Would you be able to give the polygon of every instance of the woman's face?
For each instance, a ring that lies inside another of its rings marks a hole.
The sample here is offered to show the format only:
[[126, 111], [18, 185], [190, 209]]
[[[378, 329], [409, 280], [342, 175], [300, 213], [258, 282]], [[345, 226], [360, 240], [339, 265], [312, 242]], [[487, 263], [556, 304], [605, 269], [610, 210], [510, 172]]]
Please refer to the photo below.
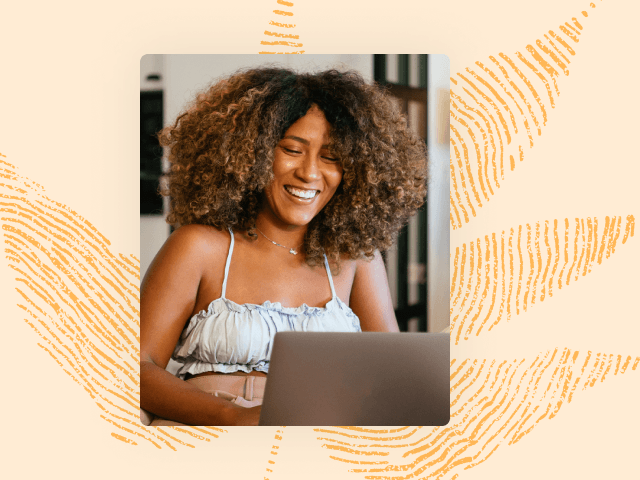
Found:
[[331, 154], [329, 148], [331, 127], [324, 115], [317, 107], [313, 106], [306, 115], [298, 120], [288, 129], [276, 148], [273, 169], [274, 178], [271, 184], [265, 189], [266, 205], [281, 221], [290, 226], [305, 226], [317, 215], [333, 196], [341, 182], [343, 170], [340, 161]]

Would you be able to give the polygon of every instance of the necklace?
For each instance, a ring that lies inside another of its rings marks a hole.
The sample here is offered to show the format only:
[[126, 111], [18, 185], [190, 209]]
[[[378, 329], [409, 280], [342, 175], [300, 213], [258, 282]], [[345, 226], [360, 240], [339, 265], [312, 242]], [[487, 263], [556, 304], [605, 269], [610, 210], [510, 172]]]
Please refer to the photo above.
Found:
[[[261, 230], [256, 227], [257, 230], [268, 240], [275, 245], [284, 248], [289, 248], [274, 241], [272, 240], [264, 234]], [[289, 249], [289, 253], [295, 255], [299, 254], [298, 253], [297, 249], [301, 247], [304, 243], [303, 243], [294, 248]]]

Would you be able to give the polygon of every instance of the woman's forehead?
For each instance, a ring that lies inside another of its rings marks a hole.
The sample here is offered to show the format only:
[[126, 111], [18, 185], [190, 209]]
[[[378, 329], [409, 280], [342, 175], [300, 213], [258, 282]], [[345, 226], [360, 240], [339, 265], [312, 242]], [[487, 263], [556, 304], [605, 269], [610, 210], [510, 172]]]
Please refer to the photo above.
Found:
[[313, 141], [321, 141], [325, 143], [324, 147], [328, 147], [330, 135], [332, 129], [323, 112], [316, 107], [308, 110], [306, 114], [294, 122], [285, 132], [283, 138], [297, 141], [308, 146]]

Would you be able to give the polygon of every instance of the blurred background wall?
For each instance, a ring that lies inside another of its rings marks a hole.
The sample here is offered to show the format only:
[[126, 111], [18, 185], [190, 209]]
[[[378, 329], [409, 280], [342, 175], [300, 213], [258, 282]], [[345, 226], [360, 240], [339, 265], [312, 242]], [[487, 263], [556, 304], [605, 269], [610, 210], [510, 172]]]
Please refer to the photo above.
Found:
[[140, 228], [141, 254], [141, 279], [145, 274], [151, 261], [171, 232], [165, 221], [168, 202], [157, 195], [158, 183], [167, 166], [155, 135], [162, 127], [171, 123], [196, 94], [219, 79], [241, 68], [263, 65], [280, 65], [300, 71], [316, 71], [332, 68], [356, 70], [369, 82], [377, 82], [386, 86], [407, 116], [412, 129], [428, 143], [430, 158], [430, 174], [427, 204], [400, 234], [393, 248], [384, 254], [397, 318], [402, 331], [443, 331], [449, 324], [449, 60], [445, 55], [304, 55], [145, 55], [140, 61], [141, 109], [141, 205]]

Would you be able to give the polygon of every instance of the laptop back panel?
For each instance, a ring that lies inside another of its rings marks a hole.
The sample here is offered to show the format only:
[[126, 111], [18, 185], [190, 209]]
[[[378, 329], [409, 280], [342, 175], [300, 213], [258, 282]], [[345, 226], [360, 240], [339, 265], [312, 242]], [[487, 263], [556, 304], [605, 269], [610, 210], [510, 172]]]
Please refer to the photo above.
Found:
[[341, 425], [376, 426], [411, 425], [445, 425], [449, 420], [449, 335], [421, 333], [358, 333], [282, 332], [276, 334], [260, 421], [260, 425], [290, 425], [313, 426]]

